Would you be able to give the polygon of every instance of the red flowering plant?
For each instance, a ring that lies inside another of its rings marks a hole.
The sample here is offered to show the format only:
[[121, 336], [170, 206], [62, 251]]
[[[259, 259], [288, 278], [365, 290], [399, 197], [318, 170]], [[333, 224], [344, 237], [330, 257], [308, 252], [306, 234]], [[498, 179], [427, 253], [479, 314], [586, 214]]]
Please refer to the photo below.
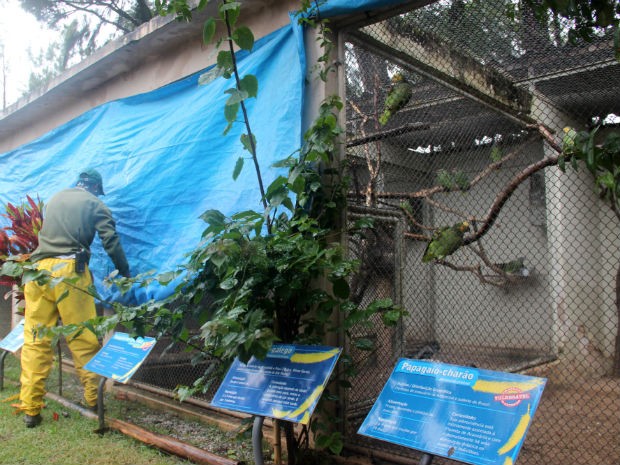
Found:
[[43, 218], [43, 202], [37, 197], [37, 201], [26, 195], [26, 201], [20, 205], [6, 204], [6, 213], [0, 215], [9, 220], [9, 225], [0, 230], [0, 285], [7, 285], [20, 284], [21, 276], [19, 264], [27, 261], [38, 245], [38, 234], [42, 226]]

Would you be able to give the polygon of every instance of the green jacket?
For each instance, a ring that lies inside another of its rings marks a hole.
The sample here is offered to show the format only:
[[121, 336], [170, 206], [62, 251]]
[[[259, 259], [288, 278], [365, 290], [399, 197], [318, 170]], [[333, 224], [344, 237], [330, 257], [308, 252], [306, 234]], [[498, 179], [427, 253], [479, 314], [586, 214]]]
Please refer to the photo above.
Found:
[[90, 248], [96, 231], [99, 236], [103, 246], [116, 268], [122, 276], [129, 276], [129, 266], [117, 233], [115, 223], [108, 207], [96, 196], [81, 188], [70, 188], [59, 192], [50, 199], [45, 208], [43, 225], [39, 235], [39, 245], [30, 258], [35, 262], [44, 258], [75, 254], [82, 247], [87, 250], [90, 258]]

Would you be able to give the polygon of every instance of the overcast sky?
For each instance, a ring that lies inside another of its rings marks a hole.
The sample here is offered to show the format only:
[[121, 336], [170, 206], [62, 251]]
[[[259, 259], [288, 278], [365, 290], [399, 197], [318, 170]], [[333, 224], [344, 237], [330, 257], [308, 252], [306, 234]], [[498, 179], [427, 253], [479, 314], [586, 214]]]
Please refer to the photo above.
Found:
[[[7, 74], [6, 81], [6, 95], [7, 105], [14, 103], [27, 88], [28, 77], [32, 69], [32, 65], [29, 60], [28, 49], [32, 49], [36, 54], [43, 49], [53, 40], [54, 34], [37, 22], [33, 16], [25, 12], [20, 8], [17, 0], [0, 0], [0, 43], [4, 44]], [[0, 108], [2, 103], [0, 96]]]

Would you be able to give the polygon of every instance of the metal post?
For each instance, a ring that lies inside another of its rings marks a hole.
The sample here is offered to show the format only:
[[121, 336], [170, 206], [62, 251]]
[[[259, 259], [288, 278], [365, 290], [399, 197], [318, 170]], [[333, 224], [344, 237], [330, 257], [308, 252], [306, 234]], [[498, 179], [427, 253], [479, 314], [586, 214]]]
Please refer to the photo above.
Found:
[[100, 380], [98, 388], [97, 405], [97, 412], [99, 423], [99, 428], [98, 432], [102, 434], [105, 432], [104, 406], [104, 389], [107, 378], [103, 377]]
[[260, 416], [256, 416], [254, 420], [252, 434], [252, 441], [255, 465], [264, 465], [263, 457], [262, 452], [262, 428], [264, 420], [264, 417]]
[[420, 465], [430, 465], [434, 457], [433, 455], [426, 453], [424, 453], [420, 461]]
[[0, 356], [0, 390], [4, 390], [4, 365], [5, 359], [8, 353], [8, 351], [6, 351], [2, 350], [2, 354]]
[[59, 389], [58, 387], [59, 392], [59, 396], [63, 396], [63, 378], [62, 371], [63, 373], [62, 360], [62, 353], [61, 349], [60, 340], [59, 339], [57, 343], [58, 361], [58, 375]]

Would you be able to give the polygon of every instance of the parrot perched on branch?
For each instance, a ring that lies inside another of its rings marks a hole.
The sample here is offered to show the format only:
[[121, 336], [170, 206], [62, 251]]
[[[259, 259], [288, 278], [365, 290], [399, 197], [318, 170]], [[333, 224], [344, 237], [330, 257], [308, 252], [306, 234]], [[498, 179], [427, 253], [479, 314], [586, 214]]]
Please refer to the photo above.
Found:
[[562, 142], [562, 149], [565, 154], [570, 154], [574, 151], [576, 142], [577, 134], [576, 130], [570, 127], [563, 128], [564, 134]]
[[385, 125], [391, 117], [408, 103], [412, 95], [412, 84], [406, 79], [404, 75], [400, 73], [396, 73], [391, 79], [392, 85], [387, 95], [384, 105], [384, 111], [379, 117], [379, 122], [381, 125]]
[[524, 263], [525, 257], [519, 257], [519, 258], [503, 263], [499, 263], [495, 264], [505, 273], [523, 276], [528, 276], [530, 271], [526, 268]]
[[463, 243], [463, 239], [465, 232], [469, 231], [470, 227], [468, 221], [463, 221], [449, 227], [445, 227], [438, 230], [434, 233], [432, 238], [427, 247], [422, 258], [422, 262], [426, 263], [435, 260], [443, 259], [447, 256], [453, 253], [461, 247]]

